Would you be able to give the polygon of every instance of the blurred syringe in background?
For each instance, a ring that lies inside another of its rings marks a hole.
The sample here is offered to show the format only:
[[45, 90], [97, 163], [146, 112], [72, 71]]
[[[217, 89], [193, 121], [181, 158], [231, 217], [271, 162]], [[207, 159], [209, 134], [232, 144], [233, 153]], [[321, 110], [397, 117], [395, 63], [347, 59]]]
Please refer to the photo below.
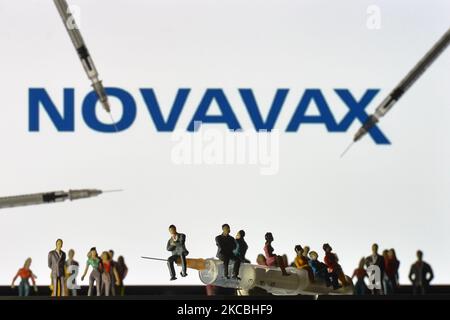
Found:
[[115, 192], [119, 192], [123, 190], [110, 190], [104, 191], [96, 189], [82, 189], [80, 190], [69, 190], [68, 192], [62, 191], [57, 191], [14, 196], [0, 197], [0, 209], [18, 207], [53, 203], [62, 202], [67, 200], [71, 200], [71, 201], [88, 198], [95, 197], [103, 193]]
[[376, 125], [381, 117], [383, 117], [394, 105], [411, 86], [415, 83], [426, 70], [448, 46], [450, 42], [450, 28], [431, 49], [426, 54], [415, 66], [397, 86], [381, 103], [376, 109], [374, 114], [370, 115], [355, 135], [352, 142], [344, 151], [341, 155], [342, 158], [353, 144], [358, 141]]
[[109, 115], [116, 131], [118, 131], [118, 129], [111, 113], [111, 109], [109, 104], [107, 95], [103, 86], [102, 82], [99, 78], [99, 75], [93, 61], [73, 16], [67, 4], [66, 0], [54, 0], [55, 5], [61, 17], [62, 21], [75, 48], [85, 71], [88, 77], [92, 82], [92, 86], [96, 93], [104, 109]]

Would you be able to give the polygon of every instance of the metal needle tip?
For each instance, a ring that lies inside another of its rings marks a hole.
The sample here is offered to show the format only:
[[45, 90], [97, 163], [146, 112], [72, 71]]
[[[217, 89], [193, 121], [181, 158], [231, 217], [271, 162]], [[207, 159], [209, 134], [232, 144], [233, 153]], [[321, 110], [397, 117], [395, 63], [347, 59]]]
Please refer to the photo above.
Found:
[[121, 189], [116, 189], [114, 190], [107, 190], [103, 191], [103, 193], [107, 193], [118, 192], [122, 192], [125, 190]]
[[343, 152], [340, 156], [341, 159], [348, 151], [353, 145], [354, 143], [354, 141], [352, 141]]

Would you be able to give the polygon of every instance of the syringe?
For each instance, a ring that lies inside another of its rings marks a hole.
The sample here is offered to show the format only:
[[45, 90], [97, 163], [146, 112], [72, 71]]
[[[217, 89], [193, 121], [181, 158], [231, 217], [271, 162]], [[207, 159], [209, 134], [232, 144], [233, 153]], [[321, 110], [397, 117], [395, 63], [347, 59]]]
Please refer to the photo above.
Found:
[[[327, 286], [325, 281], [322, 279], [311, 280], [306, 269], [299, 269], [291, 267], [285, 269], [291, 275], [288, 277], [284, 276], [280, 268], [263, 266], [244, 263], [240, 265], [239, 275], [240, 279], [229, 279], [224, 276], [224, 266], [222, 261], [215, 259], [196, 259], [186, 258], [186, 265], [190, 269], [198, 270], [200, 280], [203, 284], [227, 288], [233, 288], [247, 291], [252, 289], [258, 287], [274, 295], [296, 295], [300, 294], [309, 295], [327, 294], [338, 295], [352, 295], [354, 290], [352, 280], [346, 276], [347, 284], [341, 288], [335, 290], [331, 287]], [[168, 261], [165, 259], [144, 256], [140, 258], [157, 261]], [[232, 272], [233, 265], [229, 264], [229, 273]], [[182, 264], [179, 258], [175, 263]]]
[[96, 93], [105, 111], [108, 112], [115, 127], [116, 131], [118, 131], [114, 120], [111, 113], [111, 109], [109, 104], [107, 95], [103, 86], [102, 82], [99, 78], [99, 75], [85, 43], [73, 16], [67, 4], [66, 0], [54, 0], [54, 2], [62, 19], [64, 25], [77, 52], [84, 69], [92, 83], [92, 86]]
[[118, 192], [122, 190], [111, 190], [105, 191], [94, 189], [82, 189], [80, 190], [69, 190], [68, 192], [62, 191], [56, 191], [41, 193], [23, 195], [3, 197], [0, 197], [0, 209], [18, 207], [53, 203], [62, 202], [68, 200], [72, 201], [86, 198], [95, 197], [103, 193], [114, 192]]
[[341, 157], [348, 151], [353, 144], [358, 141], [375, 126], [379, 119], [385, 115], [403, 95], [418, 79], [446, 48], [450, 42], [450, 28], [431, 49], [426, 54], [394, 89], [381, 103], [376, 109], [375, 113], [369, 116], [355, 135], [353, 141], [345, 150], [342, 154]]

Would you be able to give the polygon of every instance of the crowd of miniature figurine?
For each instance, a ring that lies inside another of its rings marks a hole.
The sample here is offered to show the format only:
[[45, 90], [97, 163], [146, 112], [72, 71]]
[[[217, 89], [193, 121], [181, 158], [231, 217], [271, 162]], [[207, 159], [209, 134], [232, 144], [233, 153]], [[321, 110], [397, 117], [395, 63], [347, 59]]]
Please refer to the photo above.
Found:
[[[348, 281], [331, 246], [327, 243], [322, 246], [324, 253], [323, 262], [319, 260], [319, 254], [306, 246], [296, 245], [294, 248], [296, 256], [293, 262], [289, 264], [287, 255], [276, 255], [272, 246], [274, 239], [272, 233], [268, 232], [265, 236], [264, 254], [258, 254], [256, 261], [257, 265], [279, 268], [284, 277], [291, 274], [285, 270], [288, 266], [307, 270], [309, 279], [313, 282], [320, 279], [335, 290], [348, 285]], [[356, 295], [373, 294], [395, 294], [399, 285], [398, 274], [400, 264], [394, 249], [384, 250], [381, 256], [378, 252], [378, 245], [373, 243], [371, 255], [361, 259], [351, 278], [357, 278], [354, 287]], [[122, 255], [115, 262], [113, 250], [105, 251], [99, 256], [96, 248], [94, 247], [88, 251], [86, 265], [81, 278], [83, 282], [90, 268], [88, 296], [92, 296], [95, 290], [97, 296], [107, 296], [124, 295], [124, 280], [129, 271]], [[56, 242], [56, 248], [48, 253], [48, 266], [51, 271], [51, 296], [76, 296], [79, 288], [76, 281], [79, 264], [74, 258], [75, 253], [73, 249], [69, 250], [67, 258], [66, 253], [62, 250], [63, 241], [59, 238]], [[251, 263], [246, 257], [248, 246], [245, 240], [245, 230], [238, 231], [234, 239], [230, 234], [230, 227], [227, 223], [222, 226], [222, 233], [215, 238], [217, 249], [216, 257], [223, 262], [225, 278], [230, 279], [229, 270], [230, 261], [233, 263], [231, 278], [239, 280], [239, 271], [242, 263]], [[174, 264], [179, 260], [182, 268], [180, 276], [187, 277], [187, 265], [186, 258], [189, 253], [185, 244], [186, 236], [178, 231], [172, 224], [169, 228], [170, 238], [167, 243], [167, 250], [171, 252], [171, 256], [167, 260], [171, 280], [176, 280]], [[409, 278], [412, 283], [414, 294], [425, 294], [433, 277], [433, 272], [429, 264], [423, 261], [423, 253], [419, 250], [417, 254], [417, 261], [411, 266]], [[36, 292], [36, 277], [30, 268], [32, 260], [28, 258], [22, 268], [18, 270], [11, 284], [14, 290], [17, 278], [21, 279], [18, 289], [19, 296], [29, 296], [31, 287], [30, 280]], [[379, 286], [367, 286], [366, 280], [369, 276], [367, 269], [373, 270], [374, 265], [379, 271]]]
[[[296, 255], [293, 262], [289, 264], [287, 255], [276, 255], [272, 246], [274, 239], [272, 233], [268, 232], [265, 236], [264, 254], [258, 254], [256, 261], [258, 265], [279, 268], [284, 276], [291, 275], [286, 270], [287, 266], [307, 270], [310, 281], [323, 280], [327, 286], [332, 286], [336, 290], [349, 284], [337, 257], [332, 248], [328, 243], [323, 244], [324, 257], [323, 262], [319, 261], [319, 254], [315, 251], [311, 251], [308, 246], [295, 245], [294, 249]], [[399, 263], [394, 249], [384, 250], [382, 255], [378, 254], [378, 245], [373, 243], [371, 255], [361, 259], [358, 267], [354, 271], [351, 278], [356, 278], [355, 289], [355, 294], [360, 295], [369, 294], [395, 294], [399, 285], [398, 279]], [[223, 262], [225, 278], [230, 279], [229, 272], [229, 263], [233, 263], [231, 279], [240, 280], [239, 272], [241, 263], [251, 263], [246, 257], [248, 246], [245, 240], [245, 230], [239, 230], [234, 239], [230, 234], [230, 228], [229, 224], [222, 224], [222, 233], [214, 239], [218, 248], [216, 257]], [[167, 250], [172, 253], [168, 260], [168, 266], [170, 274], [170, 280], [176, 280], [174, 265], [175, 261], [180, 261], [182, 269], [181, 276], [187, 276], [187, 268], [186, 257], [189, 253], [185, 244], [186, 235], [177, 232], [176, 226], [172, 225], [169, 228], [170, 238], [167, 244]], [[409, 277], [413, 286], [414, 294], [424, 294], [433, 278], [433, 272], [429, 264], [422, 260], [423, 255], [422, 251], [417, 251], [417, 261], [411, 266]], [[367, 286], [365, 280], [369, 275], [366, 268], [373, 270], [375, 266], [379, 273], [379, 283]]]
[[[115, 262], [113, 250], [105, 251], [99, 256], [96, 248], [94, 247], [88, 251], [86, 265], [81, 278], [82, 282], [87, 274], [90, 268], [88, 296], [93, 295], [94, 284], [96, 286], [96, 296], [124, 295], [124, 286], [123, 282], [129, 271], [122, 255]], [[66, 253], [62, 250], [63, 244], [63, 240], [59, 239], [56, 242], [56, 248], [48, 253], [48, 266], [51, 271], [51, 283], [50, 287], [52, 296], [76, 296], [79, 287], [76, 281], [79, 264], [74, 258], [75, 253], [73, 249], [69, 250], [67, 258]], [[37, 293], [36, 280], [36, 276], [30, 268], [32, 259], [28, 258], [25, 262], [23, 268], [19, 269], [12, 282], [12, 287], [14, 290], [16, 281], [20, 276], [21, 280], [18, 289], [19, 296], [29, 296], [31, 287], [30, 279], [35, 290]]]

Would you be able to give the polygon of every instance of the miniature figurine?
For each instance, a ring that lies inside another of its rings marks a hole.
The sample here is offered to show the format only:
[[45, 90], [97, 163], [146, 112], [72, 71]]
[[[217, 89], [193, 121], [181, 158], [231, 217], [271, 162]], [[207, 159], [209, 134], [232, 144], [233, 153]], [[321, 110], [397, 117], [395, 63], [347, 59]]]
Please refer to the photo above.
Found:
[[309, 252], [310, 262], [310, 266], [313, 272], [315, 280], [316, 279], [321, 279], [325, 281], [328, 288], [331, 284], [330, 280], [328, 276], [327, 266], [323, 263], [318, 260], [318, 253], [314, 251]]
[[99, 296], [101, 295], [101, 273], [103, 268], [99, 257], [96, 249], [97, 248], [93, 247], [89, 250], [88, 255], [88, 260], [87, 260], [85, 269], [81, 279], [83, 281], [91, 265], [92, 269], [89, 278], [89, 283], [88, 296], [92, 296], [92, 294], [94, 283], [96, 284], [96, 295]]
[[112, 259], [110, 253], [106, 251], [105, 251], [101, 254], [102, 266], [103, 268], [101, 285], [102, 289], [102, 293], [103, 292], [105, 296], [109, 296], [112, 292], [112, 288], [114, 285], [113, 278], [117, 279], [116, 281], [116, 285], [120, 284], [119, 283], [119, 276], [115, 267], [112, 262]]
[[358, 268], [354, 270], [352, 277], [352, 280], [355, 276], [357, 279], [357, 281], [355, 285], [355, 294], [358, 295], [365, 295], [367, 292], [367, 288], [366, 284], [364, 280], [368, 276], [366, 271], [364, 267], [365, 267], [365, 262], [366, 264], [365, 258], [362, 258], [359, 263], [359, 264]]
[[[372, 246], [372, 254], [365, 259], [366, 261], [366, 267], [368, 267], [372, 265], [375, 265], [379, 267], [380, 271], [380, 279], [383, 280], [384, 276], [384, 265], [385, 265], [383, 256], [379, 255], [378, 252], [378, 244], [374, 243]], [[377, 295], [377, 294], [381, 294], [384, 292], [384, 288], [383, 281], [381, 281], [381, 289], [377, 289], [375, 288], [371, 290], [372, 294]]]
[[417, 252], [417, 260], [411, 267], [409, 275], [409, 278], [413, 285], [413, 294], [425, 294], [428, 288], [430, 283], [434, 277], [434, 275], [431, 266], [427, 263], [423, 261], [423, 252], [419, 250]]
[[116, 268], [118, 273], [119, 279], [119, 284], [116, 293], [120, 296], [124, 296], [125, 294], [124, 280], [126, 277], [128, 273], [128, 268], [126, 264], [123, 256], [119, 256], [119, 257], [116, 264]]
[[65, 296], [66, 292], [65, 269], [66, 255], [64, 251], [62, 251], [63, 243], [63, 239], [57, 239], [56, 244], [56, 248], [48, 253], [48, 266], [51, 270], [52, 288], [53, 288], [52, 292], [52, 296]]
[[[222, 224], [222, 234], [218, 235], [215, 239], [216, 244], [218, 248], [216, 256], [219, 259], [223, 262], [224, 270], [224, 277], [229, 279], [229, 263], [232, 259], [234, 262], [239, 264], [237, 271], [239, 271], [240, 262], [235, 258], [235, 256], [233, 252], [236, 248], [236, 243], [234, 238], [230, 234], [230, 226], [227, 224]], [[238, 274], [236, 274], [236, 268], [234, 268], [232, 277], [238, 279]]]
[[[116, 291], [118, 291], [118, 287], [117, 285], [118, 281], [117, 280], [114, 271], [112, 274], [112, 281], [111, 292], [112, 296], [114, 296], [116, 295]], [[115, 254], [114, 250], [111, 249], [108, 251], [111, 259], [111, 264], [112, 268], [116, 268], [117, 263], [118, 262], [114, 260], [114, 254]]]
[[[331, 283], [332, 283], [334, 289], [337, 289], [347, 285], [347, 282], [344, 274], [342, 268], [338, 262], [338, 258], [337, 255], [332, 252], [332, 247], [327, 243], [323, 245], [323, 249], [325, 252], [324, 264], [327, 265], [328, 269], [328, 273], [331, 279]], [[343, 286], [339, 285], [337, 281], [339, 279], [342, 285]]]
[[25, 262], [23, 268], [19, 269], [17, 273], [13, 279], [12, 282], [11, 288], [14, 289], [15, 287], [15, 282], [19, 276], [21, 279], [18, 290], [19, 292], [19, 296], [29, 296], [30, 290], [30, 285], [29, 280], [31, 279], [34, 289], [35, 293], [37, 290], [35, 279], [37, 278], [33, 273], [30, 268], [32, 262], [32, 258], [28, 258]]
[[248, 246], [244, 238], [246, 234], [244, 230], [240, 230], [236, 235], [235, 239], [236, 243], [236, 247], [234, 251], [235, 256], [239, 258], [242, 263], [250, 263], [250, 262], [245, 256], [248, 249]]
[[382, 279], [383, 286], [383, 294], [386, 295], [391, 293], [388, 287], [388, 281], [386, 273], [386, 264], [388, 257], [388, 251], [389, 250], [385, 249], [382, 251], [382, 255], [384, 263], [384, 271]]
[[272, 233], [269, 232], [265, 234], [265, 238], [266, 242], [263, 250], [264, 250], [265, 255], [266, 263], [268, 266], [273, 266], [278, 267], [281, 269], [283, 276], [289, 276], [285, 269], [287, 264], [282, 257], [274, 254], [274, 250], [271, 244], [274, 240]]
[[310, 251], [310, 247], [308, 246], [304, 246], [303, 249], [303, 254], [302, 254], [305, 258], [308, 263], [310, 262], [310, 259], [308, 255]]
[[244, 230], [240, 230], [236, 235], [235, 240], [236, 246], [233, 252], [235, 259], [235, 260], [233, 268], [233, 277], [239, 280], [241, 279], [238, 277], [239, 273], [240, 264], [243, 263], [250, 263], [250, 262], [245, 256], [248, 249], [248, 246], [244, 238], [245, 238], [245, 232]]
[[385, 294], [394, 294], [398, 286], [398, 273], [400, 262], [397, 260], [395, 251], [394, 249], [390, 249], [391, 250], [388, 250], [385, 259], [384, 257], [385, 267], [385, 274], [384, 278], [385, 282]]
[[178, 233], [175, 225], [169, 225], [169, 232], [171, 236], [167, 243], [167, 250], [173, 254], [168, 258], [167, 263], [171, 277], [170, 279], [171, 281], [176, 280], [174, 264], [177, 259], [181, 259], [182, 270], [180, 274], [183, 278], [187, 276], [187, 270], [186, 257], [190, 252], [186, 249], [185, 242], [186, 238], [185, 234]]
[[67, 289], [71, 286], [77, 286], [76, 279], [73, 279], [72, 283], [70, 284], [69, 285], [70, 276], [71, 276], [75, 273], [74, 269], [71, 273], [70, 271], [71, 267], [79, 267], [79, 263], [75, 260], [74, 259], [75, 251], [71, 248], [68, 252], [68, 258], [65, 264], [65, 275], [67, 280], [66, 289], [66, 295], [77, 296], [77, 289], [73, 288], [71, 289]]
[[312, 270], [308, 263], [307, 259], [304, 255], [304, 248], [301, 247], [301, 245], [296, 245], [294, 249], [296, 253], [296, 256], [294, 262], [296, 268], [299, 269], [305, 269], [308, 273], [308, 274], [310, 281], [314, 281], [314, 275]]

